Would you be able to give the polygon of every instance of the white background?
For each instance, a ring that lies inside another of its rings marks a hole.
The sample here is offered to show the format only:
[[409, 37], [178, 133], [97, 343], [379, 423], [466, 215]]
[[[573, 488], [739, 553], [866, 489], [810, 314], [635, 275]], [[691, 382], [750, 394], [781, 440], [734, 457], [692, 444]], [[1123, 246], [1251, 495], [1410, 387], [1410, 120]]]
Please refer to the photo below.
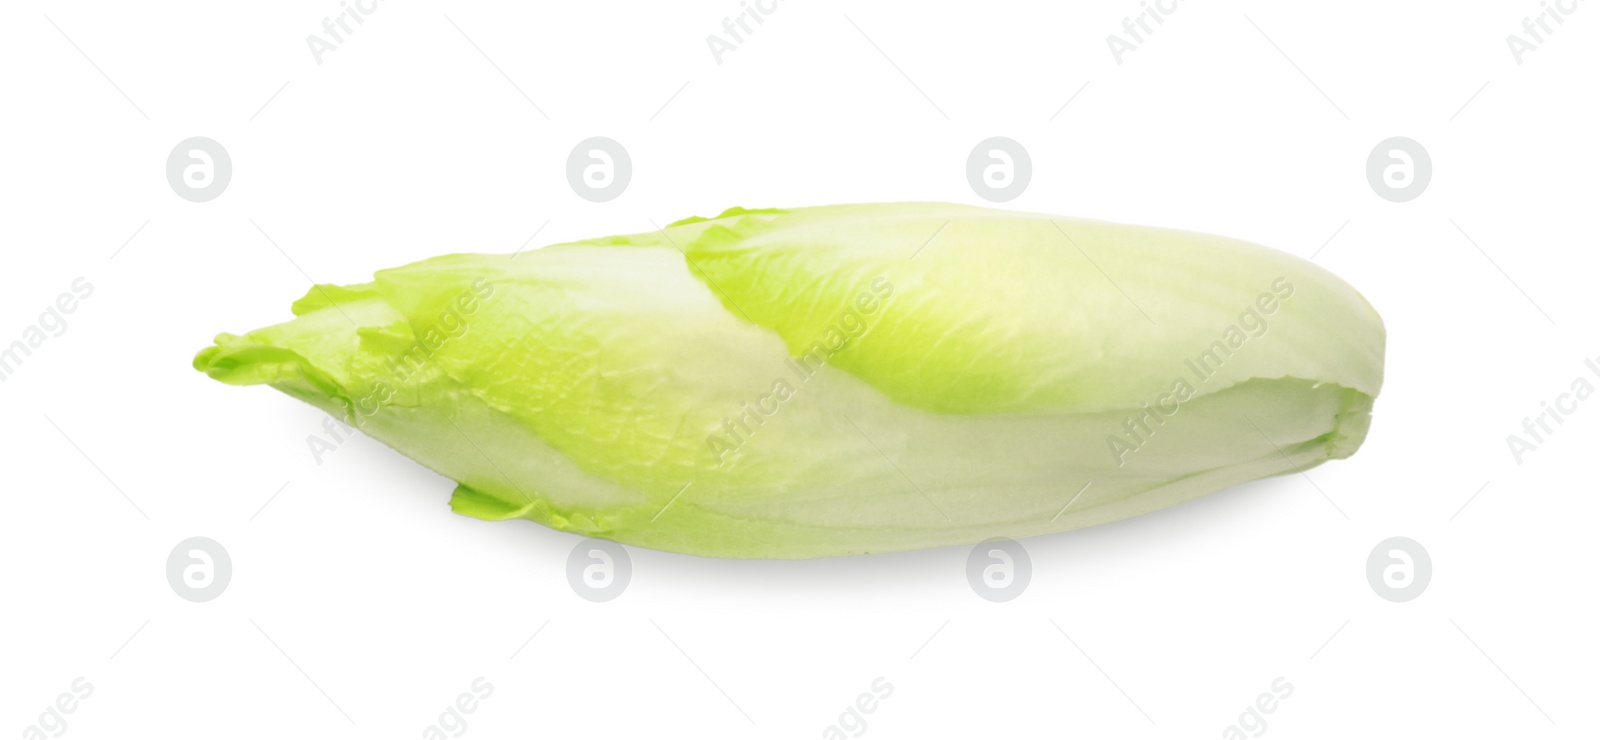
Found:
[[[740, 2], [535, 4], [384, 2], [319, 66], [305, 43], [339, 3], [53, 3], [20, 1], [0, 11], [0, 90], [6, 139], [0, 164], [0, 343], [10, 344], [79, 276], [95, 293], [0, 388], [5, 494], [0, 520], [0, 725], [17, 738], [80, 676], [95, 688], [66, 719], [65, 737], [420, 737], [478, 676], [496, 688], [467, 719], [464, 737], [820, 737], [879, 676], [895, 689], [866, 720], [864, 737], [1220, 737], [1279, 676], [1296, 688], [1266, 720], [1267, 737], [1575, 737], [1595, 734], [1595, 462], [1600, 400], [1589, 400], [1518, 466], [1505, 439], [1565, 390], [1599, 352], [1594, 218], [1600, 9], [1583, 3], [1519, 65], [1506, 46], [1537, 2], [1296, 4], [1185, 1], [1119, 66], [1106, 45], [1139, 3], [853, 4], [786, 0], [719, 66], [705, 43]], [[1020, 599], [997, 605], [976, 597], [964, 574], [968, 548], [808, 562], [718, 561], [631, 548], [634, 580], [620, 599], [595, 605], [573, 594], [564, 571], [578, 538], [524, 521], [489, 523], [449, 513], [451, 483], [372, 440], [357, 437], [316, 463], [306, 445], [323, 415], [267, 388], [227, 388], [188, 367], [213, 334], [278, 323], [309, 282], [363, 282], [374, 270], [452, 251], [512, 252], [570, 239], [628, 232], [728, 208], [921, 199], [980, 204], [963, 171], [973, 145], [1002, 134], [1030, 150], [1034, 180], [1010, 208], [1221, 233], [1311, 257], [1362, 290], [1389, 327], [1387, 379], [1367, 444], [1355, 457], [1111, 526], [1027, 540], [1034, 578]], [[596, 134], [620, 140], [633, 155], [634, 179], [620, 199], [598, 205], [576, 197], [563, 172], [572, 145]], [[232, 154], [234, 179], [219, 199], [197, 204], [176, 197], [163, 172], [169, 151], [188, 136], [211, 136]], [[1389, 136], [1411, 136], [1431, 153], [1434, 179], [1419, 199], [1397, 204], [1379, 198], [1365, 179], [1367, 153]], [[207, 604], [178, 599], [164, 577], [168, 552], [195, 534], [217, 539], [233, 557], [232, 583]], [[1396, 534], [1418, 540], [1433, 557], [1433, 582], [1414, 602], [1380, 600], [1364, 575], [1369, 551]]]

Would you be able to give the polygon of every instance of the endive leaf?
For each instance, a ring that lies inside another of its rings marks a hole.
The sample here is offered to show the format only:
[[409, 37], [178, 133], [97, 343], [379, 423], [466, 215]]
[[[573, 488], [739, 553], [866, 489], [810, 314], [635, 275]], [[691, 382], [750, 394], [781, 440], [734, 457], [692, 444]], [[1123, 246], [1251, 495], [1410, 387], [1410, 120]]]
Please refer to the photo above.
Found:
[[728, 211], [715, 219], [686, 219], [659, 231], [560, 245], [512, 256], [451, 255], [377, 273], [373, 283], [316, 287], [295, 305], [295, 320], [237, 337], [224, 334], [194, 365], [225, 383], [267, 384], [319, 406], [458, 482], [452, 508], [485, 519], [528, 518], [560, 529], [663, 549], [718, 556], [795, 558], [908, 549], [1032, 535], [1101, 523], [1170, 506], [1240, 482], [1298, 470], [1353, 453], [1364, 438], [1382, 375], [1384, 331], [1378, 316], [1357, 292], [1319, 267], [1280, 252], [1221, 237], [935, 203]]

